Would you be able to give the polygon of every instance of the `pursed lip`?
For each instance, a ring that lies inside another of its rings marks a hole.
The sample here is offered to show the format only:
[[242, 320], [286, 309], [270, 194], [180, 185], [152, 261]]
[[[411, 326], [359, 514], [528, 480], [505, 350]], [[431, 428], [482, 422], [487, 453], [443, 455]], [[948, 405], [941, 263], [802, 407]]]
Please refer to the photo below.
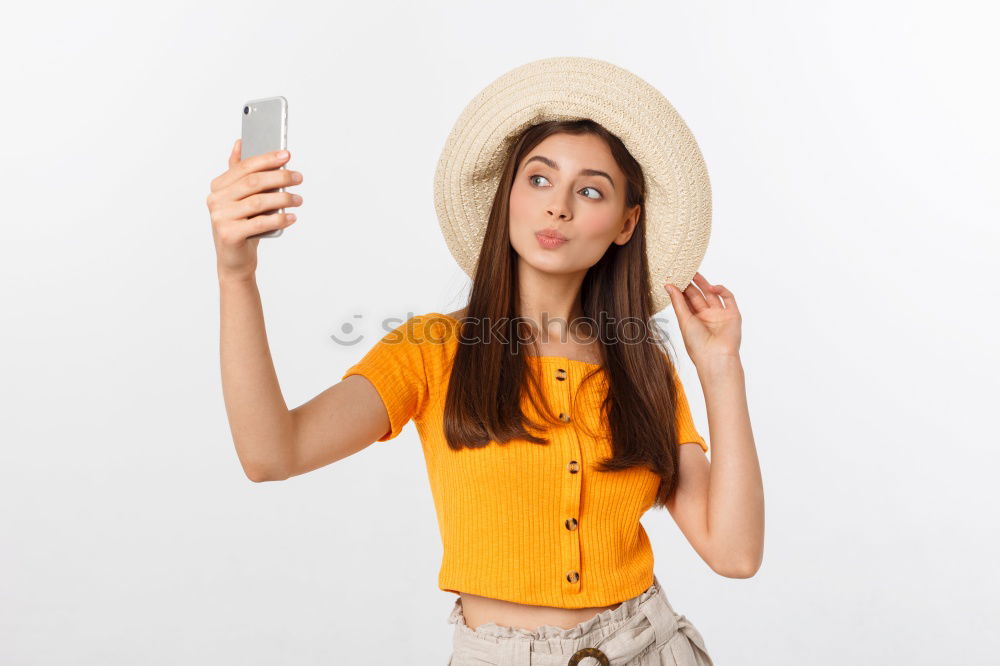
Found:
[[554, 229], [546, 229], [535, 233], [537, 235], [544, 236], [557, 239], [564, 240], [569, 240], [563, 235]]

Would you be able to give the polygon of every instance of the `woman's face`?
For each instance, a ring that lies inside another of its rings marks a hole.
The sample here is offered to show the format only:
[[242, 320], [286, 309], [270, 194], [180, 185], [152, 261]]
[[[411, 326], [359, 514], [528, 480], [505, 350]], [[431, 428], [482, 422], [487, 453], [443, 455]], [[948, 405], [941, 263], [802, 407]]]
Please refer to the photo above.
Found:
[[[584, 272], [600, 260], [612, 242], [623, 245], [631, 237], [639, 217], [640, 205], [625, 209], [626, 181], [604, 140], [592, 134], [575, 135], [559, 133], [548, 136], [527, 154], [518, 165], [510, 195], [510, 241], [521, 259], [540, 271], [550, 273]], [[536, 235], [546, 230], [554, 230], [569, 240], [561, 243], [547, 243]]]

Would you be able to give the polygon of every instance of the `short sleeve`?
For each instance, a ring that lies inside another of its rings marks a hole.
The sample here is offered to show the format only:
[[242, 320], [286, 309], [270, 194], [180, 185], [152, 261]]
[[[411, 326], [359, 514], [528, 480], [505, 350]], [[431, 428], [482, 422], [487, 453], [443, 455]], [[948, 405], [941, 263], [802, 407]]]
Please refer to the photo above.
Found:
[[678, 431], [678, 444], [697, 443], [702, 449], [706, 454], [709, 448], [705, 440], [698, 432], [695, 426], [686, 394], [675, 367], [671, 364], [676, 390], [676, 420]]
[[355, 374], [364, 376], [374, 385], [388, 413], [391, 429], [376, 441], [383, 442], [395, 438], [410, 419], [419, 419], [428, 396], [427, 378], [421, 348], [422, 337], [420, 317], [414, 317], [386, 334], [372, 346], [366, 354], [343, 374], [341, 380]]

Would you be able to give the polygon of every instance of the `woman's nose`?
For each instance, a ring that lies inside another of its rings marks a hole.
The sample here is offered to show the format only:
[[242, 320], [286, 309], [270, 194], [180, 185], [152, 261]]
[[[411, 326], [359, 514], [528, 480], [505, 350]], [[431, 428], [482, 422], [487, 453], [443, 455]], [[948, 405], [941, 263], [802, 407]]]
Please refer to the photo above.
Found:
[[569, 207], [558, 201], [552, 201], [547, 207], [547, 211], [549, 214], [562, 219], [568, 218], [570, 215]]

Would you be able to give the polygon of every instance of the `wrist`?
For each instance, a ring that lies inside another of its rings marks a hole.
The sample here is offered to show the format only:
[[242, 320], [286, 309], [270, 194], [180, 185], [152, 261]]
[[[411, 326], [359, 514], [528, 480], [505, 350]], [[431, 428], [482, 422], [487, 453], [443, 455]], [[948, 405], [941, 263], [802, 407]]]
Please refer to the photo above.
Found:
[[721, 375], [737, 372], [742, 372], [743, 369], [741, 357], [737, 354], [727, 354], [715, 355], [698, 359], [693, 361], [699, 376], [710, 376]]
[[243, 272], [235, 273], [223, 271], [218, 271], [218, 280], [220, 285], [233, 284], [240, 285], [255, 284], [255, 272]]

